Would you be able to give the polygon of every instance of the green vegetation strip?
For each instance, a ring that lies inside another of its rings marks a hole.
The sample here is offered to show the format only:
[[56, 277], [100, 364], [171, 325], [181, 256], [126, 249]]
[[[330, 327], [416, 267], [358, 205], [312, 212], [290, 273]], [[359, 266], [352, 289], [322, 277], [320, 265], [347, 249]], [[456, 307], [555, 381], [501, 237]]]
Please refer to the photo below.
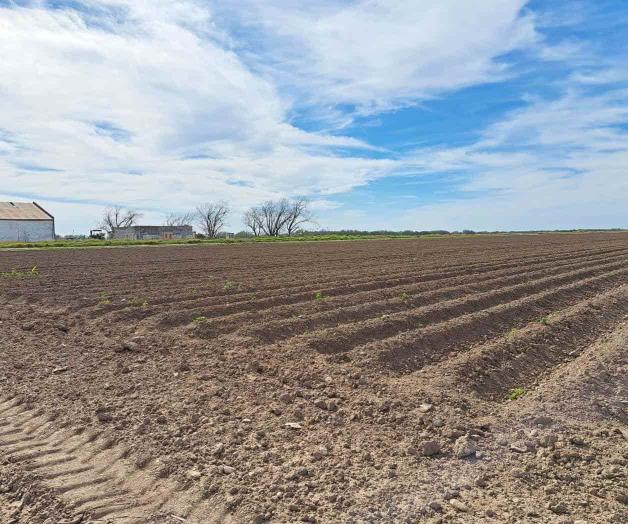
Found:
[[[334, 241], [378, 239], [400, 239], [419, 238], [418, 236], [398, 235], [311, 235], [306, 236], [256, 237], [176, 240], [99, 240], [95, 239], [75, 240], [60, 240], [36, 242], [0, 242], [0, 249], [43, 249], [66, 248], [88, 248], [111, 247], [144, 246], [187, 245], [222, 244], [236, 244], [259, 243], [317, 241]], [[450, 235], [424, 235], [431, 237], [446, 237]]]
[[0, 242], [0, 250], [7, 249], [44, 249], [67, 248], [91, 248], [114, 247], [144, 246], [187, 245], [222, 244], [236, 244], [294, 242], [338, 241], [363, 240], [376, 240], [434, 238], [462, 238], [486, 236], [532, 235], [550, 233], [561, 233], [565, 234], [595, 232], [623, 232], [627, 230], [576, 230], [572, 231], [503, 232], [473, 233], [422, 233], [418, 234], [392, 233], [379, 234], [375, 233], [367, 234], [344, 234], [340, 233], [320, 234], [307, 234], [294, 236], [264, 237], [238, 237], [205, 239], [199, 238], [180, 240], [119, 240], [107, 239], [103, 240], [95, 239], [62, 239], [50, 241], [32, 242]]

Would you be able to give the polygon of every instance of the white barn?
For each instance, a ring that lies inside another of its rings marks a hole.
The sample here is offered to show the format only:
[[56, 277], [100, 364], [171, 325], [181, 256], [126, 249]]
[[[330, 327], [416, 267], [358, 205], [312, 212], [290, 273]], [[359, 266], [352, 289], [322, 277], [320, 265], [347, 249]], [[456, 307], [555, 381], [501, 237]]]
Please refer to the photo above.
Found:
[[34, 241], [53, 240], [55, 237], [55, 230], [54, 217], [35, 202], [0, 202], [0, 242], [5, 241]]

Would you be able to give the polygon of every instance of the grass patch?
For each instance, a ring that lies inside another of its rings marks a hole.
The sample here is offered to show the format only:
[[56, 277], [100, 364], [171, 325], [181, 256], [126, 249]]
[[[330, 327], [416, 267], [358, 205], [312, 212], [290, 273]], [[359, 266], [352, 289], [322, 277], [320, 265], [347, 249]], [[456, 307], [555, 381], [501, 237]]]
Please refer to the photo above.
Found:
[[155, 240], [78, 239], [69, 240], [65, 239], [35, 242], [0, 242], [0, 249], [45, 249], [68, 248], [92, 248], [115, 247], [148, 246], [181, 245], [200, 245], [223, 244], [232, 245], [241, 244], [299, 242], [338, 241], [367, 240], [422, 239], [447, 238], [462, 238], [484, 236], [511, 236], [503, 233], [477, 234], [473, 235], [461, 234], [452, 235], [436, 233], [432, 234], [353, 234], [332, 233], [328, 234], [308, 234], [296, 236], [290, 236], [270, 237], [266, 236], [252, 237], [239, 237], [204, 239], [199, 238], [189, 239]]

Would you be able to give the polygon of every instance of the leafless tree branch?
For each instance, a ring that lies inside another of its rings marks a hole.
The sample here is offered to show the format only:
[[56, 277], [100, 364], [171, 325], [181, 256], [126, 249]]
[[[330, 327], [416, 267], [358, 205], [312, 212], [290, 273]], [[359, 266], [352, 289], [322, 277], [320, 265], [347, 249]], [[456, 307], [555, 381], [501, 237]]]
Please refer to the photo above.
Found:
[[251, 208], [244, 214], [243, 219], [244, 224], [252, 231], [255, 236], [262, 234], [270, 236], [278, 236], [284, 232], [290, 235], [294, 234], [303, 224], [313, 222], [313, 215], [309, 208], [309, 201], [304, 198], [298, 198], [291, 201], [287, 199], [276, 200], [274, 201], [270, 200], [265, 202], [259, 206]]
[[259, 208], [254, 207], [245, 212], [243, 216], [243, 223], [250, 229], [254, 236], [258, 236], [264, 231], [262, 226], [263, 220]]
[[207, 237], [212, 238], [217, 237], [226, 224], [226, 219], [230, 212], [230, 208], [226, 202], [220, 201], [221, 202], [208, 203], [198, 206], [196, 210], [196, 216], [200, 229]]
[[138, 221], [142, 214], [136, 210], [130, 209], [125, 210], [120, 206], [116, 205], [105, 209], [103, 215], [100, 227], [105, 230], [110, 237], [113, 235], [113, 229], [121, 227], [130, 227], [137, 224]]
[[186, 212], [182, 213], [169, 213], [166, 217], [164, 221], [164, 226], [180, 226], [191, 225], [195, 220], [195, 216], [194, 212]]
[[309, 201], [304, 198], [298, 198], [289, 202], [289, 206], [287, 216], [285, 223], [286, 232], [290, 236], [294, 233], [299, 230], [301, 226], [307, 223], [312, 223], [314, 219], [311, 211], [309, 208]]

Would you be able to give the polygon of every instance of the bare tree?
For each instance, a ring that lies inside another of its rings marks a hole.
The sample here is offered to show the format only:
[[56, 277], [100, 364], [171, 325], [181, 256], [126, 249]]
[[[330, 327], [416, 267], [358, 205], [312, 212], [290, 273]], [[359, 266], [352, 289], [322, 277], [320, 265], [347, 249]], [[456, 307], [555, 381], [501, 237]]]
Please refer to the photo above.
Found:
[[289, 237], [300, 228], [303, 224], [313, 222], [314, 218], [309, 206], [309, 201], [304, 198], [298, 198], [289, 202], [289, 206], [287, 216], [285, 223], [285, 229]]
[[264, 233], [269, 236], [278, 236], [280, 235], [288, 217], [290, 206], [290, 202], [286, 199], [275, 201], [266, 201], [258, 208], [261, 218], [261, 226]]
[[113, 236], [113, 232], [114, 228], [125, 227], [129, 227], [137, 224], [137, 221], [141, 218], [142, 214], [136, 210], [130, 209], [125, 210], [120, 206], [116, 205], [105, 209], [100, 226], [101, 228], [105, 230], [110, 237]]
[[251, 230], [254, 236], [259, 236], [263, 231], [262, 223], [263, 223], [262, 217], [259, 208], [254, 207], [245, 212], [243, 219], [244, 224]]
[[291, 201], [287, 199], [276, 200], [274, 201], [270, 200], [265, 202], [259, 206], [251, 208], [244, 214], [243, 221], [246, 226], [252, 231], [255, 236], [263, 234], [270, 236], [278, 236], [284, 232], [290, 235], [294, 234], [302, 225], [309, 222], [313, 222], [314, 218], [309, 208], [309, 201], [304, 198], [298, 198]]
[[169, 213], [166, 217], [164, 221], [164, 226], [181, 226], [190, 225], [195, 221], [195, 216], [194, 212], [186, 212], [182, 213]]
[[207, 203], [197, 207], [196, 212], [196, 217], [199, 225], [202, 231], [208, 238], [216, 238], [226, 223], [226, 219], [230, 212], [230, 208], [226, 202], [220, 201], [221, 202]]

